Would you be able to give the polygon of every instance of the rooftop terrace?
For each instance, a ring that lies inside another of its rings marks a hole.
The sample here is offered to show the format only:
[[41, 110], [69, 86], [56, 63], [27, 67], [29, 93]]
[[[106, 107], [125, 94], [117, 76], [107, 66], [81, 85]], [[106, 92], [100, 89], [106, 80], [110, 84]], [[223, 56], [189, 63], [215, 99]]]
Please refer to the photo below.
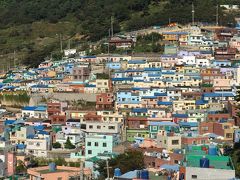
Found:
[[210, 155], [208, 152], [209, 147], [208, 145], [204, 145], [202, 146], [190, 146], [187, 148], [185, 157], [186, 163], [185, 165], [188, 167], [200, 167], [200, 159], [202, 159], [204, 157], [208, 159], [209, 159], [209, 168], [219, 169], [234, 170], [234, 167], [231, 158], [228, 156], [224, 156], [220, 153], [218, 149], [216, 155]]

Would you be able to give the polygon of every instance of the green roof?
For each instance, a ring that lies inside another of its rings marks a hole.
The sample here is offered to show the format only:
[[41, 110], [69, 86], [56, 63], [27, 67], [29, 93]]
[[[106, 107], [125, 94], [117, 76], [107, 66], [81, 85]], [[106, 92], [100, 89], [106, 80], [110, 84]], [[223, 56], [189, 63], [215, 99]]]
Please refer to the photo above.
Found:
[[[207, 152], [202, 150], [202, 146], [199, 146], [195, 145], [197, 146], [192, 146], [187, 149], [186, 152], [185, 158], [186, 162], [186, 166], [191, 167], [200, 167], [200, 159], [204, 157], [208, 158], [209, 160], [209, 165], [216, 169], [226, 169], [231, 170], [235, 168], [232, 166], [232, 162], [230, 157], [228, 156], [222, 156], [218, 151], [218, 155], [209, 155], [206, 153]], [[205, 146], [208, 150], [209, 146], [207, 145], [202, 145]]]
[[[231, 170], [234, 168], [231, 166], [231, 162], [230, 157], [226, 156], [216, 156], [208, 155], [204, 155], [205, 157], [209, 159], [210, 166], [211, 166], [216, 169], [226, 169]], [[200, 159], [204, 157], [201, 155], [187, 155], [186, 158], [186, 162], [188, 167], [200, 167]]]
[[88, 161], [93, 162], [94, 163], [98, 161], [99, 160], [101, 160], [97, 157], [95, 156], [93, 157], [85, 160]]

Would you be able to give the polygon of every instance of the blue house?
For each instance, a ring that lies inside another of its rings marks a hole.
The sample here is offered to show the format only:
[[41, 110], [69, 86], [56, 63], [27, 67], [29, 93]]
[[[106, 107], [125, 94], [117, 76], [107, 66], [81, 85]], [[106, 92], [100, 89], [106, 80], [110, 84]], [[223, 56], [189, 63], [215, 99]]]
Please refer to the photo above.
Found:
[[106, 65], [106, 67], [110, 69], [117, 70], [121, 69], [121, 63], [119, 62], [108, 62]]

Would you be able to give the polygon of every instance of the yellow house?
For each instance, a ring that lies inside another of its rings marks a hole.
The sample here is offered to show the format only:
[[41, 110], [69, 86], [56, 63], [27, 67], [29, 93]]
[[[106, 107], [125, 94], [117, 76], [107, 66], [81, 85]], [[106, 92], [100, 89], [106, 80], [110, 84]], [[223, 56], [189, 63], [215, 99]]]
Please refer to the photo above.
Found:
[[196, 107], [195, 100], [176, 100], [178, 101], [173, 101], [173, 111], [177, 111], [188, 110], [194, 110]]
[[171, 41], [171, 42], [175, 41], [179, 41], [179, 40], [183, 41], [187, 41], [188, 35], [188, 33], [186, 32], [165, 32], [161, 35], [163, 35], [163, 40], [167, 41]]
[[56, 72], [54, 71], [48, 71], [47, 76], [50, 77], [56, 77]]

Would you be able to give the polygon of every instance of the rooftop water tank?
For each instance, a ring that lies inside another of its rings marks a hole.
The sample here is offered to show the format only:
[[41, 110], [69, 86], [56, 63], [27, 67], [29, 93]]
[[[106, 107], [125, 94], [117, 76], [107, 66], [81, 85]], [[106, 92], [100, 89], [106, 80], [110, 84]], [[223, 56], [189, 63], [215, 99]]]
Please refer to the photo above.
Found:
[[56, 164], [52, 162], [52, 163], [49, 164], [49, 171], [51, 172], [55, 172], [56, 170]]
[[148, 180], [149, 178], [149, 174], [148, 170], [142, 170], [141, 173], [141, 179], [144, 180]]
[[210, 163], [208, 158], [203, 157], [203, 158], [200, 159], [200, 168], [209, 168], [209, 165]]
[[118, 177], [121, 176], [121, 170], [119, 168], [115, 168], [114, 171], [114, 177]]
[[217, 154], [217, 147], [214, 145], [209, 145], [208, 153], [209, 155], [213, 155], [216, 156]]

